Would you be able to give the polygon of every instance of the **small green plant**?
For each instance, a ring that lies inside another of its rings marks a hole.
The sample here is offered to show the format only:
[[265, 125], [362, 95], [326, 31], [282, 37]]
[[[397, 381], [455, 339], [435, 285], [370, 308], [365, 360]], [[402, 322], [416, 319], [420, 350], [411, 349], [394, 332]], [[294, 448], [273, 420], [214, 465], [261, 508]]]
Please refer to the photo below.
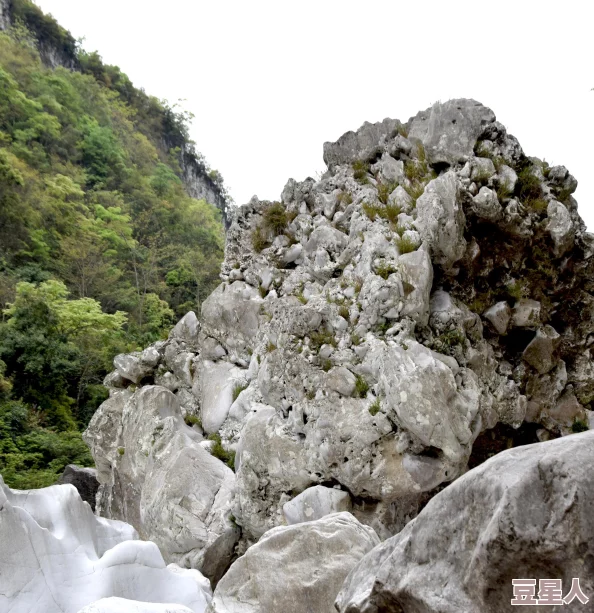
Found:
[[232, 393], [233, 403], [238, 398], [242, 391], [243, 391], [247, 388], [249, 384], [246, 382], [242, 383], [237, 383], [234, 387], [232, 391]]
[[356, 277], [354, 283], [354, 288], [356, 293], [359, 294], [361, 291], [363, 284], [363, 278], [361, 277]]
[[341, 317], [348, 321], [350, 320], [350, 313], [349, 308], [345, 305], [343, 305], [339, 307], [339, 311], [338, 312]]
[[259, 287], [259, 292], [261, 297], [264, 298], [266, 297], [268, 293], [268, 289], [261, 285]]
[[444, 346], [450, 348], [457, 345], [463, 345], [466, 339], [465, 335], [460, 329], [454, 329], [441, 334], [440, 334], [438, 338], [439, 342]]
[[380, 208], [376, 205], [371, 204], [367, 203], [363, 203], [362, 208], [367, 217], [372, 221], [374, 221], [378, 215]]
[[572, 427], [572, 432], [577, 433], [586, 431], [590, 430], [588, 424], [584, 421], [580, 420], [577, 420], [573, 422]]
[[510, 189], [507, 182], [500, 182], [496, 189], [496, 194], [499, 201], [502, 202], [509, 198], [513, 193]]
[[191, 414], [186, 414], [184, 418], [184, 421], [188, 426], [193, 427], [194, 425], [198, 425], [201, 429], [202, 427], [202, 422], [201, 418], [195, 415]]
[[400, 254], [410, 253], [411, 252], [416, 251], [417, 247], [416, 243], [408, 237], [400, 237], [396, 239], [396, 244], [398, 248]]
[[315, 330], [309, 334], [310, 342], [310, 346], [313, 350], [317, 351], [325, 344], [330, 345], [336, 347], [337, 343], [336, 339], [331, 331], [324, 329], [319, 330]]
[[363, 340], [359, 335], [354, 332], [351, 335], [351, 343], [355, 346], [359, 346], [363, 341]]
[[270, 353], [276, 350], [277, 348], [277, 346], [273, 343], [269, 341], [266, 346], [266, 349], [267, 353]]
[[302, 291], [300, 291], [300, 292], [295, 295], [302, 304], [307, 304], [308, 300], [305, 297]]
[[388, 204], [388, 199], [391, 193], [395, 190], [399, 183], [393, 182], [389, 182], [387, 183], [381, 183], [377, 185], [378, 193], [378, 199], [384, 204]]
[[393, 264], [383, 261], [376, 268], [376, 274], [386, 280], [387, 280], [389, 276], [397, 271]]
[[394, 230], [398, 236], [402, 237], [403, 235], [407, 230], [408, 229], [404, 226], [399, 224], [394, 229]]
[[543, 197], [543, 193], [540, 179], [532, 171], [532, 167], [528, 166], [518, 173], [518, 179], [516, 185], [516, 193], [521, 200], [526, 206], [535, 210], [542, 209]]
[[223, 447], [221, 438], [218, 433], [213, 433], [208, 436], [208, 440], [214, 442], [213, 446], [212, 446], [210, 451], [211, 455], [217, 458], [226, 464], [230, 468], [234, 471], [235, 457], [235, 451], [228, 451]]
[[266, 208], [263, 213], [264, 221], [265, 225], [277, 236], [283, 234], [284, 231], [288, 223], [288, 216], [285, 207], [279, 202], [274, 202]]
[[356, 375], [355, 389], [357, 396], [361, 398], [365, 398], [369, 389], [369, 385], [365, 379], [361, 375]]
[[125, 448], [123, 447], [118, 447], [118, 453], [121, 457], [122, 456], [125, 454]]
[[484, 141], [479, 141], [475, 147], [475, 153], [477, 157], [481, 157], [490, 159], [493, 163], [498, 173], [500, 168], [506, 163], [504, 159], [500, 156], [495, 155], [487, 146]]
[[373, 416], [377, 415], [381, 408], [381, 404], [379, 398], [378, 398], [370, 405], [369, 409], [369, 413]]
[[408, 136], [408, 133], [405, 126], [401, 123], [399, 121], [397, 125], [394, 129], [392, 133], [392, 137], [399, 135], [405, 138], [409, 137]]
[[330, 359], [324, 359], [323, 361], [322, 359], [321, 368], [326, 372], [327, 372], [331, 369], [333, 365]]
[[346, 206], [350, 205], [353, 201], [352, 195], [348, 192], [342, 191], [338, 194], [337, 199], [338, 204], [346, 205]]
[[315, 398], [316, 392], [315, 390], [311, 389], [306, 392], [306, 397], [308, 400], [312, 400]]
[[509, 282], [506, 286], [506, 291], [509, 296], [517, 301], [527, 297], [529, 293], [528, 289], [525, 284], [517, 280], [514, 280]]
[[259, 254], [263, 249], [267, 247], [269, 243], [265, 235], [262, 231], [260, 227], [256, 227], [252, 232], [251, 237], [252, 246], [254, 250]]
[[425, 184], [420, 181], [412, 181], [407, 185], [403, 185], [404, 189], [411, 199], [414, 205], [416, 206], [416, 202], [419, 197], [423, 195], [425, 188]]
[[361, 160], [357, 160], [352, 163], [352, 167], [354, 172], [353, 177], [360, 185], [364, 185], [369, 183], [368, 173], [369, 171], [369, 164]]

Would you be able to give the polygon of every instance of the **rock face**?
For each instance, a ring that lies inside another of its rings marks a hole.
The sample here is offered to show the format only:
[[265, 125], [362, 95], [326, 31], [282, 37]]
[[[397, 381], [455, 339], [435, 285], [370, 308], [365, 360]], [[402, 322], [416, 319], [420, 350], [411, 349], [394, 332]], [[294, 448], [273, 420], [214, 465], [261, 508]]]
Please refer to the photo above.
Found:
[[151, 385], [142, 387], [133, 393], [126, 390], [116, 392], [95, 414], [84, 437], [97, 460], [98, 478], [102, 484], [97, 501], [97, 512], [104, 517], [119, 518], [132, 523], [142, 537], [156, 542], [167, 561], [202, 570], [209, 577], [217, 580], [229, 565], [239, 531], [230, 518], [234, 479], [231, 469], [214, 457], [201, 444], [203, 436], [184, 422], [178, 398], [165, 387]]
[[314, 613], [333, 613], [335, 597], [350, 569], [380, 541], [373, 530], [360, 524], [350, 513], [337, 513], [319, 520], [288, 527], [277, 527], [264, 534], [261, 539], [233, 564], [216, 589], [208, 613]]
[[[591, 347], [594, 329], [594, 237], [586, 232], [571, 194], [578, 183], [567, 171], [527, 157], [490, 110], [472, 100], [456, 100], [427, 109], [404, 124], [394, 119], [364, 126], [323, 147], [328, 170], [320, 180], [288, 181], [278, 202], [251, 201], [233, 213], [219, 287], [203, 302], [200, 321], [191, 313], [167, 339], [137, 355], [119, 357], [116, 371], [106, 379], [112, 395], [94, 416], [86, 435], [100, 472], [99, 512], [126, 520], [161, 546], [167, 560], [197, 567], [216, 581], [223, 567], [272, 528], [303, 519], [308, 508], [316, 514], [337, 509], [331, 504], [304, 504], [317, 486], [336, 490], [353, 515], [384, 539], [398, 533], [434, 494], [490, 453], [488, 438], [516, 428], [523, 444], [588, 429], [594, 393]], [[226, 460], [236, 474], [207, 453]]]
[[342, 613], [365, 613], [389, 611], [414, 611], [418, 613], [452, 613], [465, 612], [498, 613], [512, 609], [512, 578], [562, 578], [565, 596], [574, 577], [579, 577], [582, 590], [589, 599], [594, 596], [594, 431], [578, 435], [505, 451], [466, 474], [431, 500], [419, 516], [408, 524], [400, 534], [385, 542], [368, 554], [349, 575], [337, 600], [337, 608]]
[[[30, 613], [37, 610], [46, 613], [74, 613], [100, 599], [111, 596], [138, 601], [161, 603], [177, 602], [188, 608], [172, 610], [203, 613], [210, 599], [208, 584], [198, 571], [166, 566], [156, 544], [137, 540], [138, 536], [132, 526], [121, 522], [95, 517], [72, 485], [58, 485], [38, 490], [24, 491], [11, 491], [0, 478], [0, 611], [14, 613]], [[137, 611], [171, 611], [163, 608], [148, 609], [143, 606]], [[91, 610], [117, 612], [116, 608]]]
[[60, 484], [71, 484], [76, 488], [83, 501], [88, 503], [93, 511], [95, 510], [96, 500], [96, 496], [99, 486], [96, 469], [89, 468], [85, 468], [75, 465], [67, 465], [58, 482]]

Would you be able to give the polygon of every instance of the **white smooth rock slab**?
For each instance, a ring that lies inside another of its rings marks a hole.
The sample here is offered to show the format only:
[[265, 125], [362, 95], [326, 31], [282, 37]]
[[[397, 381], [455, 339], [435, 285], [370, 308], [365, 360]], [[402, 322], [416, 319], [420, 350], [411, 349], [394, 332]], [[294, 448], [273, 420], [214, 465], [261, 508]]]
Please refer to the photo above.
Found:
[[11, 491], [0, 478], [0, 613], [76, 613], [82, 608], [98, 600], [111, 596], [155, 603], [178, 603], [194, 613], [203, 613], [210, 597], [203, 589], [205, 580], [198, 572], [167, 568], [156, 545], [148, 541], [139, 541], [136, 531], [127, 523], [96, 517], [87, 503], [83, 502], [74, 486], [68, 484], [27, 491]]

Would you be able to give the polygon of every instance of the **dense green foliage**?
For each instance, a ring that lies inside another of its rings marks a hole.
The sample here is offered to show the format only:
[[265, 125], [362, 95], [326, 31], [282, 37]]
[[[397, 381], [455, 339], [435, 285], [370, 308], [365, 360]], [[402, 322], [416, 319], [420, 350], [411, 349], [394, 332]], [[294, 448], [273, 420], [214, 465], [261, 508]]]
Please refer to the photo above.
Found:
[[[0, 313], [0, 472], [12, 487], [36, 487], [52, 483], [67, 462], [89, 463], [91, 459], [79, 433], [106, 395], [100, 383], [116, 353], [140, 348], [166, 334], [175, 319], [198, 307], [217, 282], [224, 240], [220, 213], [215, 207], [187, 196], [181, 181], [180, 150], [196, 155], [187, 133], [187, 117], [137, 89], [117, 67], [105, 66], [98, 55], [77, 50], [71, 35], [27, 0], [14, 0], [15, 26], [0, 37]], [[44, 67], [38, 51], [51, 46], [71, 60], [77, 70]], [[220, 175], [212, 171], [211, 178], [221, 185]]]

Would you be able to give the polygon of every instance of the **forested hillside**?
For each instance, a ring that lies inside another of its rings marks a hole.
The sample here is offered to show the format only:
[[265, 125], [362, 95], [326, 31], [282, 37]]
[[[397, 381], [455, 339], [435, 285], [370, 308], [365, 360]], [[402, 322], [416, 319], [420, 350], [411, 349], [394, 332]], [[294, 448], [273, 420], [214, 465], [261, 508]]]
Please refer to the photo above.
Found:
[[[188, 197], [181, 179], [183, 158], [189, 154], [204, 164], [187, 138], [187, 116], [137, 89], [117, 67], [103, 65], [100, 56], [79, 50], [72, 37], [28, 0], [13, 0], [13, 26], [0, 34], [0, 342], [0, 471], [9, 485], [24, 488], [51, 484], [69, 461], [88, 465], [92, 461], [79, 435], [106, 393], [100, 384], [116, 353], [137, 349], [165, 335], [176, 318], [197, 307], [216, 284], [223, 251], [224, 234], [220, 211], [214, 205]], [[211, 178], [224, 195], [220, 175], [211, 170]]]

